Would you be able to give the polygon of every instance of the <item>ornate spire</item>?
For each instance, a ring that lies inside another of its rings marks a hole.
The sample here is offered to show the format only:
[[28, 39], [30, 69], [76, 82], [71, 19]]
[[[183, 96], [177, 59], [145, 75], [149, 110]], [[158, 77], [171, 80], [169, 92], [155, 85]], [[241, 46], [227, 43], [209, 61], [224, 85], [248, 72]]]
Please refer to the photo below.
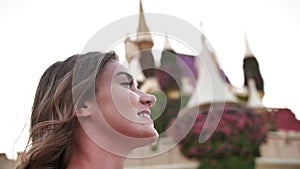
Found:
[[246, 32], [244, 36], [245, 40], [245, 58], [248, 57], [254, 56], [253, 55], [253, 54], [250, 49], [249, 46], [247, 37]]
[[169, 39], [167, 33], [165, 35], [165, 40], [164, 49], [162, 50], [169, 51], [173, 51], [175, 50], [171, 47]]
[[224, 81], [229, 85], [232, 87], [232, 86], [229, 79], [226, 75], [225, 73], [220, 66], [216, 57], [216, 54], [213, 48], [209, 42], [208, 41], [205, 35], [204, 36], [204, 31], [203, 22], [200, 22], [200, 28], [202, 35], [201, 33], [202, 49], [203, 49], [202, 52], [204, 49], [203, 48], [207, 48], [206, 49], [210, 55], [210, 56], [216, 67], [219, 71], [219, 73]]
[[253, 79], [255, 82], [256, 88], [260, 95], [261, 95], [261, 99], [264, 95], [264, 81], [260, 72], [259, 65], [258, 61], [257, 60], [254, 56], [248, 56], [243, 59], [243, 63], [244, 79], [244, 86], [248, 87], [249, 88], [248, 80], [251, 79]]
[[137, 30], [137, 37], [135, 41], [138, 43], [140, 50], [148, 49], [153, 47], [153, 43], [149, 29], [146, 23], [146, 22], [143, 10], [142, 1], [143, 0], [140, 0], [140, 7], [139, 22]]
[[221, 76], [219, 66], [214, 57], [209, 49], [206, 38], [203, 34], [201, 35], [202, 51], [196, 62], [198, 69], [198, 76], [197, 88], [196, 90], [189, 101], [187, 106], [190, 108], [196, 106], [203, 104], [214, 102], [224, 101], [225, 102], [236, 102], [237, 100], [233, 93], [230, 91], [227, 84]]
[[135, 41], [131, 40], [128, 34], [127, 35], [127, 36], [124, 42], [125, 46], [125, 51], [126, 59], [129, 65], [130, 65], [133, 58], [135, 57], [139, 57], [138, 53], [135, 51], [139, 51], [139, 48]]
[[[244, 85], [249, 88], [250, 88], [248, 80], [251, 79], [253, 79], [256, 87], [256, 92], [260, 95], [261, 99], [264, 95], [264, 82], [261, 73], [260, 74], [259, 64], [257, 60], [254, 55], [250, 49], [247, 37], [245, 32], [244, 38], [245, 36], [245, 56], [243, 61], [244, 79]], [[250, 92], [249, 94], [251, 94]], [[250, 98], [250, 95], [249, 96]]]
[[149, 29], [146, 23], [144, 13], [143, 11], [142, 0], [140, 0], [140, 10], [139, 19], [139, 23], [137, 33], [148, 32], [149, 32]]

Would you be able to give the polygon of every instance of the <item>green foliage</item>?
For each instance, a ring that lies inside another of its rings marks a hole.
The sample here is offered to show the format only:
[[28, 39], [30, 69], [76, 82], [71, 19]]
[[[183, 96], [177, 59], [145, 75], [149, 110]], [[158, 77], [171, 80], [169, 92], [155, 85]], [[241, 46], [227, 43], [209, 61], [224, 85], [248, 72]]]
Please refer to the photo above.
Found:
[[167, 130], [168, 126], [172, 120], [176, 119], [178, 114], [183, 107], [185, 107], [190, 97], [188, 96], [182, 96], [178, 98], [166, 98], [166, 97], [165, 93], [155, 91], [157, 92], [150, 93], [156, 96], [157, 100], [156, 104], [153, 106], [151, 108], [152, 115], [151, 115], [154, 120], [155, 127], [159, 134], [162, 134]]

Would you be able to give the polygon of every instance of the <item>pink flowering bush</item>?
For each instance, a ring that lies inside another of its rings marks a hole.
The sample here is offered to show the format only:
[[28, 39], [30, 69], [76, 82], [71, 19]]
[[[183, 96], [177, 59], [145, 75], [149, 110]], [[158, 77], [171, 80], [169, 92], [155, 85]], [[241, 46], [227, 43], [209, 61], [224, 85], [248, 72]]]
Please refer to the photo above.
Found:
[[[199, 107], [198, 115], [194, 116], [190, 116], [188, 111], [176, 124], [175, 130], [172, 130], [170, 134], [176, 139], [181, 138], [180, 133], [187, 125], [188, 123], [194, 121], [190, 118], [196, 118], [192, 127], [188, 134], [184, 137], [179, 144], [182, 152], [187, 158], [196, 159], [201, 162], [200, 168], [202, 169], [206, 168], [215, 169], [253, 169], [255, 165], [254, 160], [256, 156], [259, 156], [259, 146], [265, 141], [268, 130], [267, 118], [260, 115], [254, 110], [246, 107], [244, 105], [233, 103], [225, 103], [215, 104], [212, 105], [208, 104]], [[199, 138], [201, 131], [203, 135]], [[207, 120], [208, 114], [211, 114], [208, 119]]]

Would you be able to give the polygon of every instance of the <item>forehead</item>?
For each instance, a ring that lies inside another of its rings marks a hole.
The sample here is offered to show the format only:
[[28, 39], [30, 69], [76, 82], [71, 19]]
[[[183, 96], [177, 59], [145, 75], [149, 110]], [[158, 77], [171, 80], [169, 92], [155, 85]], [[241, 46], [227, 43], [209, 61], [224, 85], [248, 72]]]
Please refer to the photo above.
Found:
[[101, 74], [100, 75], [100, 79], [106, 78], [110, 78], [114, 77], [117, 73], [122, 72], [129, 72], [127, 68], [126, 68], [121, 64], [117, 61], [114, 60], [110, 61], [105, 65], [105, 66]]
[[105, 65], [103, 72], [103, 73], [108, 74], [114, 75], [118, 73], [119, 72], [128, 72], [128, 69], [126, 68], [121, 64], [120, 63], [120, 62], [113, 60], [109, 62]]

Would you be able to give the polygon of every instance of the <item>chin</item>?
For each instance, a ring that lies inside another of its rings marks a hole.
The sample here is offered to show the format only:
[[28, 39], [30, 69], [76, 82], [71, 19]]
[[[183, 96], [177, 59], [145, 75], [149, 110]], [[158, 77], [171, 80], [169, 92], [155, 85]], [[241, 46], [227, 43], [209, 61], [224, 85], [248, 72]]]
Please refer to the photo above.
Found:
[[159, 136], [157, 131], [153, 128], [151, 129], [153, 130], [150, 130], [142, 132], [142, 134], [137, 136], [133, 138], [131, 139], [133, 139], [133, 143], [135, 143], [135, 148], [146, 146], [151, 144], [155, 142], [156, 140], [157, 142], [158, 136]]
[[147, 146], [152, 144], [157, 140], [158, 136], [156, 134], [155, 136], [144, 138], [137, 138], [135, 139], [135, 143], [134, 148], [137, 148]]

